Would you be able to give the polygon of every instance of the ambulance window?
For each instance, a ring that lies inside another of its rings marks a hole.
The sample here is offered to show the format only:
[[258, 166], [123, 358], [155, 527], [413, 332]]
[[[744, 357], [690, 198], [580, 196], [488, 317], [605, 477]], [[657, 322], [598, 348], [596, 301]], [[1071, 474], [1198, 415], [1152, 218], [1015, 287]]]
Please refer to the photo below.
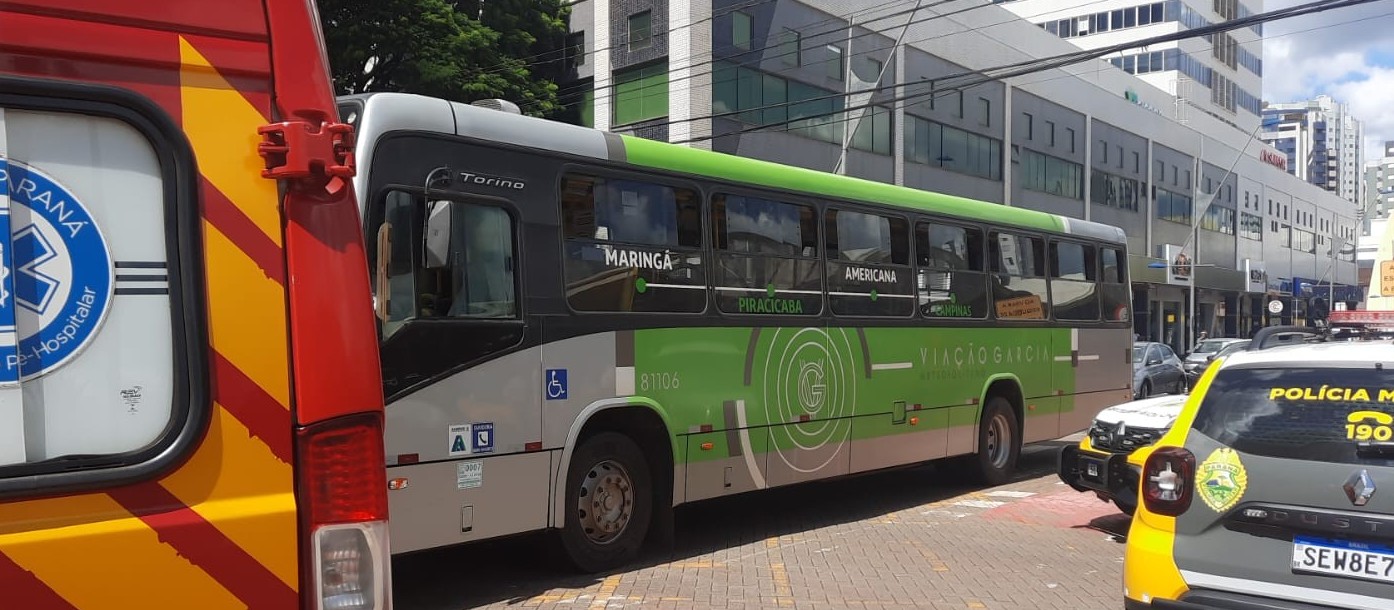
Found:
[[199, 358], [186, 352], [181, 272], [181, 252], [187, 252], [177, 233], [196, 225], [197, 213], [173, 214], [174, 209], [194, 210], [193, 201], [183, 201], [196, 181], [175, 179], [176, 172], [193, 164], [174, 161], [185, 148], [156, 145], [162, 114], [143, 104], [143, 113], [100, 101], [82, 113], [46, 111], [40, 98], [0, 99], [0, 492], [144, 476], [189, 445], [192, 400], [191, 387], [202, 390], [202, 366], [190, 367]]

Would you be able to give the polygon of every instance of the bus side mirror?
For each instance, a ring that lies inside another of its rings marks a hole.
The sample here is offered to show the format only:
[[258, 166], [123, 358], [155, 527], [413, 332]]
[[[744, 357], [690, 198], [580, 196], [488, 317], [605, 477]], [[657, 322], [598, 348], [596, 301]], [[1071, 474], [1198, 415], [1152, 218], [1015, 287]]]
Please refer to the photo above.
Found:
[[450, 263], [451, 241], [452, 236], [453, 202], [445, 200], [428, 201], [426, 212], [423, 265], [427, 269], [435, 269], [447, 267]]

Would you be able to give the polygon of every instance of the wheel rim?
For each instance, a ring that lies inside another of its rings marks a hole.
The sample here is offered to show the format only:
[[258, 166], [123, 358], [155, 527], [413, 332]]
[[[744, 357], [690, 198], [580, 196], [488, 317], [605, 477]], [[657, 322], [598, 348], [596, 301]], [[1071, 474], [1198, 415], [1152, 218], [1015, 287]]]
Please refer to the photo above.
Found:
[[1012, 440], [1010, 434], [1010, 428], [1006, 418], [1003, 414], [998, 413], [994, 415], [988, 424], [986, 443], [986, 454], [990, 463], [993, 468], [1000, 469], [1006, 466], [1010, 456]]
[[620, 536], [628, 526], [633, 514], [635, 495], [632, 479], [621, 463], [611, 460], [604, 460], [591, 467], [582, 479], [577, 508], [579, 523], [588, 540], [596, 544], [608, 544]]
[[1144, 381], [1140, 393], [1141, 398], [1147, 398], [1150, 393], [1150, 381]]

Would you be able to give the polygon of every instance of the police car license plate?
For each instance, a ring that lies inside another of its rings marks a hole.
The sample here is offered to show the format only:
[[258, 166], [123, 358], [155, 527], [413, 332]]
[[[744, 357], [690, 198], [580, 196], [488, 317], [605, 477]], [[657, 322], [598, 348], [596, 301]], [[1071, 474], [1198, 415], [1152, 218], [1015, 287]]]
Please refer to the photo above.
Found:
[[1081, 455], [1079, 458], [1079, 464], [1081, 467], [1081, 474], [1084, 479], [1090, 481], [1097, 483], [1105, 483], [1103, 475], [1105, 466], [1103, 461], [1090, 457]]
[[1378, 545], [1317, 538], [1295, 537], [1294, 542], [1292, 572], [1309, 573], [1394, 583], [1394, 548]]

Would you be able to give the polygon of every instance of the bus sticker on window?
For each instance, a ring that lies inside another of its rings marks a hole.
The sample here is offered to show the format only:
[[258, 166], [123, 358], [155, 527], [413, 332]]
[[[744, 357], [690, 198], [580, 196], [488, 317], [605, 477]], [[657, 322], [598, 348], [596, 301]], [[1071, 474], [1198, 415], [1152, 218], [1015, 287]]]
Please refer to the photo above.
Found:
[[21, 162], [0, 158], [0, 235], [9, 234], [9, 242], [0, 242], [0, 351], [5, 361], [0, 370], [0, 386], [40, 377], [67, 363], [94, 339], [110, 308], [114, 280], [112, 261], [106, 241], [90, 213], [72, 192], [44, 173]]

